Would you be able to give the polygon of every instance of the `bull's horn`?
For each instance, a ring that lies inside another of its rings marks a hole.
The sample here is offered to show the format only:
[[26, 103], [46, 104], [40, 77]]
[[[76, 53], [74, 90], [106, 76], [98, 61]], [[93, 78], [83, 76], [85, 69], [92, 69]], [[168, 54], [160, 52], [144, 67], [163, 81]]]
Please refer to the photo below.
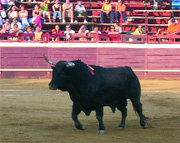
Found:
[[67, 68], [68, 67], [74, 67], [76, 65], [72, 62], [65, 62]]
[[48, 60], [48, 59], [44, 54], [43, 56], [47, 63], [48, 62], [50, 64], [55, 65], [58, 63]]

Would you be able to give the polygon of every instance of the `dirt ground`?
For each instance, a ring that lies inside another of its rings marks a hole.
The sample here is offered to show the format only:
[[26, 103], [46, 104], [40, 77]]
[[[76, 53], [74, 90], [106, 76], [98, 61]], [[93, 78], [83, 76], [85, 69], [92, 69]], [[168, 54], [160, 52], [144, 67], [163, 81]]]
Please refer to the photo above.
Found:
[[71, 118], [71, 111], [72, 103], [67, 93], [58, 91], [52, 91], [48, 90], [48, 83], [50, 79], [0, 79], [0, 143], [98, 143], [102, 142], [103, 143], [179, 143], [180, 137], [180, 80], [141, 80], [142, 92], [142, 100], [144, 112], [145, 115], [152, 119], [148, 122], [148, 129], [142, 129], [139, 124], [139, 118], [133, 111], [131, 103], [128, 100], [128, 114], [126, 124], [126, 128], [122, 130], [118, 130], [118, 126], [120, 123], [120, 118], [121, 114], [117, 110], [114, 115], [109, 108], [104, 108], [104, 122], [106, 129], [104, 136], [97, 133], [98, 124], [94, 112], [88, 117], [81, 113], [79, 117], [81, 123], [85, 126], [86, 130], [82, 131], [75, 129], [74, 124]]

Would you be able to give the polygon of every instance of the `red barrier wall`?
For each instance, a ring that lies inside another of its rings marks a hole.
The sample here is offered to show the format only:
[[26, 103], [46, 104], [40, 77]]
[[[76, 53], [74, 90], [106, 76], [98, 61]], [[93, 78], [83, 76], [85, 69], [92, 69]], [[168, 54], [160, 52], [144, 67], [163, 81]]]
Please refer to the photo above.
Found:
[[[43, 58], [43, 53], [50, 59], [54, 61], [65, 60], [67, 61], [80, 59], [84, 62], [88, 64], [92, 64], [99, 65], [105, 67], [130, 66], [135, 70], [177, 70], [177, 72], [158, 72], [150, 71], [152, 72], [140, 71], [136, 72], [140, 78], [167, 78], [180, 79], [180, 48], [159, 48], [154, 45], [155, 48], [145, 47], [144, 49], [143, 46], [139, 44], [141, 46], [134, 47], [134, 45], [130, 46], [125, 45], [118, 47], [112, 46], [112, 47], [108, 44], [101, 47], [97, 46], [89, 47], [91, 46], [85, 47], [79, 47], [81, 48], [67, 46], [68, 47], [58, 45], [54, 46], [50, 45], [43, 45], [39, 47], [38, 46], [34, 47], [35, 46], [26, 45], [26, 47], [13, 47], [8, 46], [4, 47], [1, 44], [0, 51], [0, 69], [50, 69], [50, 65], [45, 62]], [[17, 72], [5, 71], [1, 71], [1, 78], [12, 77], [44, 78], [50, 76], [48, 71], [39, 72], [33, 71], [35, 72], [23, 72], [19, 71]]]

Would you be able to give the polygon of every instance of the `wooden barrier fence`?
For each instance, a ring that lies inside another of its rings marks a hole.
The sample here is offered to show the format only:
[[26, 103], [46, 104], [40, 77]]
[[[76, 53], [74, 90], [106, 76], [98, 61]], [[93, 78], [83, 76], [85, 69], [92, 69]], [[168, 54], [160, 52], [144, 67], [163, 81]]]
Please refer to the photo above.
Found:
[[141, 78], [159, 78], [180, 79], [180, 45], [178, 44], [174, 45], [170, 44], [164, 44], [160, 45], [156, 44], [122, 44], [88, 43], [81, 43], [77, 44], [71, 43], [24, 43], [3, 44], [1, 42], [0, 49], [0, 74], [1, 78], [12, 78], [16, 77], [37, 78], [45, 78], [51, 76], [51, 65], [45, 62], [43, 58], [43, 53], [50, 59], [54, 61], [64, 60], [67, 61], [76, 60], [80, 59], [87, 64], [92, 65], [92, 64], [107, 67], [130, 66], [137, 74]]

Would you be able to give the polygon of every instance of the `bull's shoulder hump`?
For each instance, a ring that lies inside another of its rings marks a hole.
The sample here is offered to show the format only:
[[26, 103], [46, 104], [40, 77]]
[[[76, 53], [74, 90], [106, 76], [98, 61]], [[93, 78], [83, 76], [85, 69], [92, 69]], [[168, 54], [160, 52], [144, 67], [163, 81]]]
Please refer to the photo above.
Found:
[[128, 70], [132, 71], [132, 68], [128, 66], [123, 67], [126, 68]]

